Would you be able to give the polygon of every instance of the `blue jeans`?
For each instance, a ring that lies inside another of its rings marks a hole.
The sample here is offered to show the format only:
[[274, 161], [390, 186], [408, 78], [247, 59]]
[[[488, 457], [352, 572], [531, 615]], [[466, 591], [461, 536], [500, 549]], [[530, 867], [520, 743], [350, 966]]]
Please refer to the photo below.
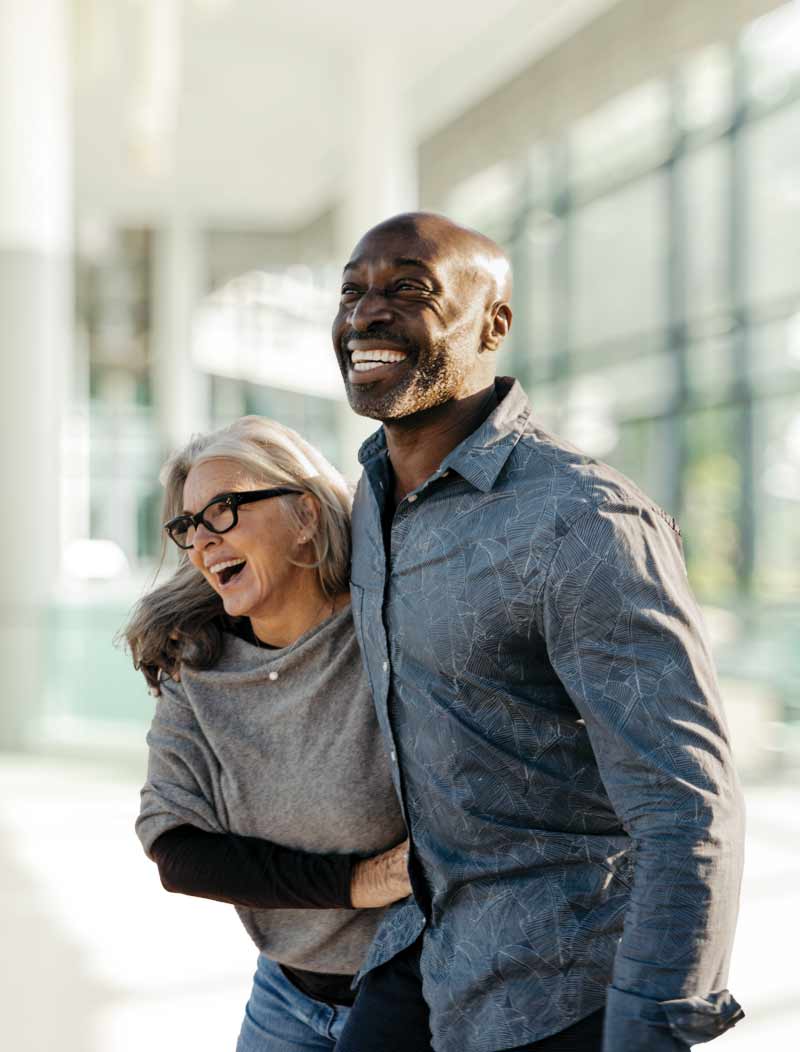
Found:
[[303, 993], [287, 978], [277, 963], [261, 954], [258, 959], [254, 982], [235, 1052], [332, 1052], [346, 1020], [349, 1008], [316, 1000]]

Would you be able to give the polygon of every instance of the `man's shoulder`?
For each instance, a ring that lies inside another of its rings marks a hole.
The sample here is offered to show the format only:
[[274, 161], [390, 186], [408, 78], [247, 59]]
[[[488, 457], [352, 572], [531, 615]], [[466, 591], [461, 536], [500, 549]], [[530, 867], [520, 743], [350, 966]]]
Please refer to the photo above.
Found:
[[551, 525], [555, 536], [570, 528], [577, 520], [593, 513], [636, 512], [654, 513], [668, 524], [676, 533], [680, 533], [677, 522], [632, 480], [610, 465], [586, 453], [562, 438], [544, 429], [534, 420], [529, 420], [508, 461], [500, 483], [515, 489], [523, 503], [543, 526]]

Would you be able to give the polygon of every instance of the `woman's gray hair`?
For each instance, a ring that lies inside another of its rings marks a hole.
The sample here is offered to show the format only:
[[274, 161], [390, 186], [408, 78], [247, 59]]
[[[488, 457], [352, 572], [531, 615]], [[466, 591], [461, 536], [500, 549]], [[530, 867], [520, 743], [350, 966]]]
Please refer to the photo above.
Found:
[[[331, 599], [347, 590], [349, 585], [351, 488], [322, 454], [288, 427], [261, 417], [248, 415], [217, 431], [193, 436], [186, 446], [168, 459], [159, 475], [164, 489], [164, 517], [165, 521], [182, 512], [184, 485], [191, 468], [203, 462], [221, 459], [238, 464], [244, 479], [267, 486], [289, 486], [311, 495], [319, 511], [316, 528], [309, 541], [314, 556], [309, 563], [291, 562], [315, 570], [322, 593]], [[183, 552], [177, 570], [169, 580], [145, 595], [135, 607], [130, 621], [121, 634], [129, 648], [136, 668], [142, 670], [151, 687], [156, 687], [161, 671], [174, 675], [182, 663], [199, 669], [213, 665], [220, 657], [224, 631], [233, 628], [233, 620], [225, 614], [221, 599]], [[290, 521], [300, 529], [305, 525], [298, 508], [298, 497], [291, 495], [275, 498]]]

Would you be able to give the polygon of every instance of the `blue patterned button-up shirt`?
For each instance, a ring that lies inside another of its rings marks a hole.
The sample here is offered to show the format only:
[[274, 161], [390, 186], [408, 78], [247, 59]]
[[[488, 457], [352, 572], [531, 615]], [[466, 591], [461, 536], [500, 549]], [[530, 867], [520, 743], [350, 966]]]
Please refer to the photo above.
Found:
[[724, 987], [735, 922], [741, 870], [742, 810], [709, 650], [687, 581], [677, 525], [627, 479], [536, 427], [520, 385], [499, 380], [500, 404], [483, 425], [445, 458], [438, 470], [399, 504], [384, 533], [385, 511], [393, 486], [382, 430], [366, 441], [359, 455], [364, 468], [354, 505], [352, 588], [355, 623], [413, 846], [414, 896], [389, 912], [363, 970], [389, 960], [424, 932], [421, 966], [436, 1052], [495, 1052], [558, 1032], [607, 1003], [605, 1052], [672, 1052], [721, 1033], [742, 1013]]

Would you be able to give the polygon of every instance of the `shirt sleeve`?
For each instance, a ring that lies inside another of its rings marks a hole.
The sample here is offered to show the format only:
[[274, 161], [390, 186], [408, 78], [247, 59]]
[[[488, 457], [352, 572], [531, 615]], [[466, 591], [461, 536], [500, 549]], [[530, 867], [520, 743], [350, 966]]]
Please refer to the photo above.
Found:
[[150, 855], [156, 861], [163, 886], [169, 891], [224, 902], [251, 909], [318, 909], [351, 908], [350, 887], [354, 855], [316, 854], [288, 848], [263, 839], [229, 833], [209, 833], [184, 824], [163, 833], [152, 845]]
[[187, 824], [210, 833], [224, 833], [227, 829], [227, 813], [219, 792], [219, 764], [179, 683], [166, 677], [160, 683], [161, 691], [152, 723], [146, 739], [149, 748], [147, 779], [141, 793], [140, 811], [136, 823], [136, 831], [147, 855], [158, 836], [170, 829]]
[[635, 846], [634, 881], [608, 995], [603, 1052], [676, 1052], [720, 1034], [743, 1015], [725, 986], [737, 912], [742, 867], [743, 805], [733, 765], [715, 675], [699, 612], [688, 585], [678, 532], [653, 508], [609, 504], [584, 513], [557, 543], [543, 590], [543, 629], [551, 662], [584, 721], [610, 801]]

